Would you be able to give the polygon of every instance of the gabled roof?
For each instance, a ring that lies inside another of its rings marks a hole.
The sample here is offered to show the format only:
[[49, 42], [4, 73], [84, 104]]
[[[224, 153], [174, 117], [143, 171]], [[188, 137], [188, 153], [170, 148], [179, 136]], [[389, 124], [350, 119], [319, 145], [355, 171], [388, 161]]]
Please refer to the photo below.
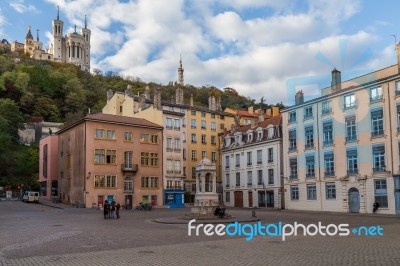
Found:
[[260, 116], [256, 113], [251, 113], [245, 110], [237, 110], [236, 114], [242, 116], [253, 117], [257, 117]]

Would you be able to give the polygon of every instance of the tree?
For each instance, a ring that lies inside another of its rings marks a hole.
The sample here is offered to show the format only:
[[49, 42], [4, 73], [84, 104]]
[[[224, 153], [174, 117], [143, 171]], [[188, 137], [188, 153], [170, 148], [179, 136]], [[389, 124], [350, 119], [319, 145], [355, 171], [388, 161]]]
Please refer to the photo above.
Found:
[[13, 100], [9, 99], [0, 99], [0, 117], [6, 121], [8, 129], [9, 130], [7, 130], [13, 142], [18, 143], [19, 139], [18, 129], [22, 129], [24, 120], [23, 115], [20, 111], [18, 106]]

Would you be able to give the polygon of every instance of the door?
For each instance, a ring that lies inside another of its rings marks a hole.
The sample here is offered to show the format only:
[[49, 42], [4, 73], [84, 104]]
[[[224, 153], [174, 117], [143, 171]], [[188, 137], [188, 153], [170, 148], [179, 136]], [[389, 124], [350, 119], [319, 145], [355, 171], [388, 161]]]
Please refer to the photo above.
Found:
[[267, 207], [271, 207], [272, 209], [274, 206], [274, 192], [272, 191], [267, 191], [266, 194]]
[[396, 214], [400, 214], [400, 176], [394, 176], [394, 190], [395, 202]]
[[103, 208], [102, 207], [104, 203], [104, 196], [102, 195], [98, 195], [98, 200], [97, 204], [99, 208]]
[[125, 208], [130, 210], [131, 208], [132, 210], [132, 195], [125, 195]]
[[265, 200], [265, 191], [259, 191], [258, 194], [258, 207], [266, 207]]
[[248, 199], [249, 207], [253, 207], [253, 197], [252, 193], [253, 195], [252, 191], [249, 191], [248, 194]]
[[354, 187], [349, 190], [349, 211], [352, 213], [359, 213], [360, 207], [360, 202], [359, 191], [355, 188]]
[[177, 207], [182, 207], [183, 205], [183, 194], [179, 193], [176, 194], [175, 203]]
[[235, 191], [234, 194], [234, 206], [237, 207], [243, 207], [243, 192], [241, 191]]

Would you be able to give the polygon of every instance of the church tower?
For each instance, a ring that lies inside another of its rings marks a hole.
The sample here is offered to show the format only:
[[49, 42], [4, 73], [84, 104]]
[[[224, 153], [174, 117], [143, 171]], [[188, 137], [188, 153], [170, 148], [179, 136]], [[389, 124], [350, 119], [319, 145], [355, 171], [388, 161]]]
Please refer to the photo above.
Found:
[[86, 71], [90, 71], [90, 43], [91, 33], [90, 29], [87, 28], [87, 19], [85, 14], [85, 19], [84, 28], [81, 29], [81, 35], [83, 36], [86, 43], [85, 47], [84, 48], [84, 68]]
[[33, 36], [31, 32], [31, 27], [29, 24], [28, 28], [28, 32], [25, 38], [24, 53], [27, 54], [32, 55], [35, 48], [34, 44], [34, 40]]
[[178, 87], [176, 91], [175, 103], [178, 104], [183, 104], [184, 98], [183, 92], [184, 80], [184, 75], [183, 77], [184, 70], [182, 66], [182, 60], [180, 56], [180, 64], [178, 68]]
[[63, 58], [63, 22], [59, 17], [59, 7], [56, 8], [58, 8], [57, 12], [57, 16], [55, 20], [54, 19], [52, 23], [53, 27], [53, 47], [52, 45], [53, 51], [50, 52], [53, 54], [54, 61], [59, 62], [61, 62], [65, 60], [65, 58]]

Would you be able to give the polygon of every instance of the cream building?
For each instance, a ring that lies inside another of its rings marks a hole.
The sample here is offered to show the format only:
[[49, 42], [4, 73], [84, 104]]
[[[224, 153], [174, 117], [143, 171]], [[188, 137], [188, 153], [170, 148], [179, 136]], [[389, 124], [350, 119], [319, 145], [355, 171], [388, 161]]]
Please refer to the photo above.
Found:
[[304, 102], [304, 95], [300, 90], [296, 94], [296, 104], [282, 111], [283, 127], [284, 172], [287, 209], [365, 213], [372, 213], [373, 204], [376, 200], [381, 205], [377, 213], [400, 214], [400, 96], [400, 75], [399, 64], [393, 65], [341, 83], [341, 72], [335, 69], [332, 72], [332, 85], [322, 90], [321, 97]]

